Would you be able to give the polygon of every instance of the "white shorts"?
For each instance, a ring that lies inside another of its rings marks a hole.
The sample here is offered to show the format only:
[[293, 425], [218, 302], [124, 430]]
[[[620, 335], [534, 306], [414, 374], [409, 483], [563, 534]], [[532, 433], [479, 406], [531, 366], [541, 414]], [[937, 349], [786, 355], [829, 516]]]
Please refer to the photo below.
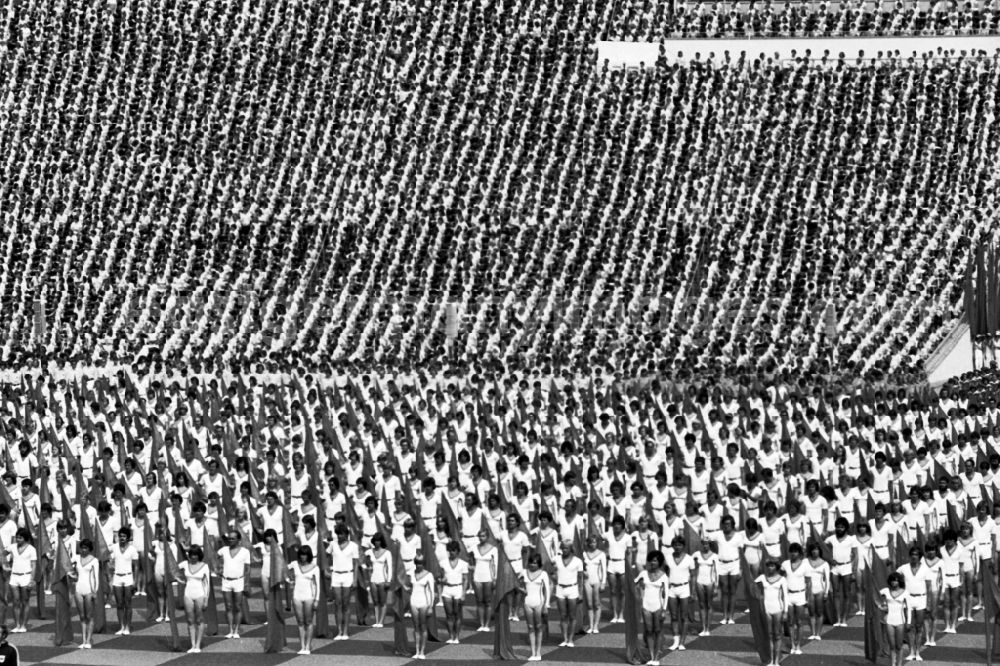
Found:
[[831, 575], [838, 576], [848, 576], [853, 574], [853, 568], [850, 562], [848, 562], [844, 564], [835, 564], [831, 569]]
[[13, 587], [30, 587], [33, 581], [33, 577], [32, 573], [18, 574], [14, 574], [12, 573], [9, 580], [9, 585]]
[[625, 563], [624, 559], [608, 559], [608, 574], [625, 574]]
[[927, 598], [926, 593], [910, 594], [910, 604], [909, 604], [911, 611], [922, 611], [927, 609]]
[[740, 573], [740, 564], [739, 559], [728, 562], [724, 562], [720, 560], [717, 565], [717, 572], [719, 576], [730, 575], [738, 576]]
[[797, 591], [789, 591], [787, 597], [789, 606], [797, 606], [801, 607], [806, 605], [806, 594], [805, 589]]
[[441, 598], [448, 598], [458, 600], [463, 600], [465, 595], [461, 585], [446, 585], [442, 587]]
[[221, 584], [221, 592], [228, 592], [243, 593], [245, 588], [245, 580], [242, 576], [234, 579], [223, 577]]
[[670, 584], [668, 588], [668, 598], [686, 599], [690, 598], [690, 583], [680, 583], [678, 584]]
[[943, 589], [956, 589], [961, 587], [961, 576], [957, 573], [952, 574], [943, 574]]
[[114, 587], [130, 587], [134, 586], [134, 578], [132, 572], [127, 574], [113, 574], [111, 584]]
[[570, 585], [557, 585], [555, 595], [557, 599], [575, 600], [579, 599], [579, 585], [575, 583]]
[[333, 572], [331, 576], [331, 587], [337, 588], [338, 587], [352, 587], [354, 584], [354, 577], [353, 572]]

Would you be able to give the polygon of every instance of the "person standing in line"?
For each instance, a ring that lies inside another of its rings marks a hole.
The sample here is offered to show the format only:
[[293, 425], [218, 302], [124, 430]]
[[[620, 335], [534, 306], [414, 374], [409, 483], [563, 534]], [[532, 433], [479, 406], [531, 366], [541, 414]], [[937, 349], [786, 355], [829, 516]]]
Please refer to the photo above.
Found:
[[74, 592], [81, 625], [81, 649], [90, 649], [92, 646], [93, 622], [96, 595], [99, 584], [99, 561], [92, 555], [93, 547], [92, 542], [88, 539], [82, 539], [79, 544], [79, 553], [73, 556], [70, 578], [74, 581]]
[[240, 544], [241, 537], [239, 531], [231, 530], [226, 536], [229, 546], [219, 551], [219, 572], [222, 579], [221, 590], [224, 598], [229, 629], [226, 638], [238, 639], [240, 626], [243, 620], [242, 615], [243, 599], [249, 586], [251, 558], [250, 551]]
[[296, 620], [298, 624], [300, 641], [299, 655], [307, 655], [311, 654], [312, 641], [315, 628], [315, 609], [319, 600], [320, 588], [320, 571], [313, 560], [313, 554], [310, 546], [301, 546], [297, 552], [297, 560], [288, 566], [289, 578], [287, 582], [293, 586], [293, 603]]
[[139, 554], [131, 543], [131, 530], [125, 526], [118, 530], [118, 543], [109, 548], [113, 571], [112, 589], [114, 593], [120, 628], [115, 635], [129, 635], [131, 631], [132, 609], [132, 599], [135, 588], [136, 571]]
[[768, 628], [770, 639], [770, 654], [771, 660], [768, 666], [778, 666], [782, 652], [782, 629], [786, 615], [787, 608], [788, 592], [787, 582], [780, 572], [777, 561], [769, 558], [765, 564], [765, 572], [756, 578], [755, 583], [764, 602], [764, 610], [768, 619]]

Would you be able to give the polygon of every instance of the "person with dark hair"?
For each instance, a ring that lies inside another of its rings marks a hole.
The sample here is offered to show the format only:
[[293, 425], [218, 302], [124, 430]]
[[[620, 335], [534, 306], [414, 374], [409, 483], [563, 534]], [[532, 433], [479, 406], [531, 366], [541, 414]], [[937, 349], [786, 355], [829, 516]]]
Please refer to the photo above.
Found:
[[321, 589], [320, 570], [313, 560], [313, 552], [309, 546], [305, 545], [298, 548], [295, 562], [290, 563], [288, 567], [288, 583], [293, 585], [292, 601], [296, 620], [299, 628], [300, 648], [298, 655], [311, 655], [312, 640], [315, 627], [315, 607], [318, 602]]
[[611, 522], [611, 528], [604, 536], [607, 543], [608, 555], [608, 573], [609, 593], [612, 617], [610, 623], [624, 623], [623, 614], [624, 581], [626, 570], [626, 558], [632, 542], [631, 536], [625, 529], [625, 519], [620, 515], [615, 515]]
[[682, 651], [686, 650], [687, 622], [689, 611], [688, 607], [694, 585], [694, 573], [696, 566], [694, 558], [685, 552], [686, 543], [683, 537], [677, 536], [671, 542], [672, 552], [667, 558], [668, 566], [668, 606], [670, 614], [673, 642], [670, 649]]
[[938, 545], [933, 540], [927, 544], [924, 554], [924, 563], [928, 571], [928, 588], [927, 607], [925, 615], [925, 645], [929, 647], [936, 647], [936, 626], [942, 586], [943, 572], [943, 562]]
[[377, 533], [371, 538], [372, 548], [368, 551], [366, 565], [370, 572], [370, 586], [371, 598], [374, 611], [374, 619], [373, 628], [380, 628], [384, 626], [384, 619], [386, 614], [387, 594], [387, 589], [393, 579], [395, 571], [395, 564], [392, 553], [387, 547], [386, 541], [382, 533]]
[[845, 517], [838, 517], [835, 522], [835, 533], [825, 539], [832, 552], [831, 574], [832, 588], [837, 617], [834, 626], [846, 627], [850, 604], [850, 594], [852, 587], [854, 573], [857, 563], [858, 548], [857, 541], [853, 535], [848, 534], [849, 522]]
[[346, 525], [338, 524], [334, 530], [335, 540], [331, 542], [327, 548], [330, 559], [330, 584], [334, 602], [333, 607], [335, 624], [338, 632], [334, 640], [348, 640], [348, 621], [351, 592], [356, 580], [358, 564], [360, 556], [357, 544], [349, 539], [350, 533]]
[[713, 611], [712, 605], [715, 595], [715, 591], [718, 587], [718, 556], [712, 549], [712, 542], [702, 538], [700, 550], [692, 556], [696, 566], [696, 573], [695, 584], [702, 630], [698, 635], [703, 637], [710, 636]]
[[787, 582], [787, 614], [791, 644], [790, 654], [795, 655], [802, 654], [801, 647], [801, 621], [806, 615], [808, 581], [811, 579], [809, 565], [803, 558], [803, 547], [797, 543], [788, 545], [788, 559], [782, 563], [782, 571]]
[[99, 561], [93, 555], [93, 545], [90, 539], [81, 539], [78, 545], [79, 553], [73, 556], [70, 577], [75, 583], [74, 594], [81, 625], [80, 649], [90, 649], [92, 645], [95, 603], [100, 581], [100, 574]]
[[[526, 533], [520, 529], [522, 522], [520, 516], [512, 512], [507, 518], [506, 530], [501, 533], [500, 541], [508, 560], [513, 568], [515, 575], [521, 576], [524, 571], [524, 558], [531, 544]], [[517, 610], [521, 603], [521, 593], [514, 594], [514, 599], [510, 605], [510, 620], [517, 621]]]
[[930, 572], [923, 560], [923, 552], [919, 546], [912, 546], [909, 551], [909, 562], [902, 565], [897, 569], [897, 573], [904, 579], [910, 614], [908, 618], [910, 635], [909, 642], [911, 655], [917, 661], [923, 661], [920, 654], [922, 635], [925, 629], [924, 624], [930, 585]]
[[755, 578], [760, 575], [762, 569], [762, 563], [766, 559], [764, 551], [764, 541], [760, 526], [757, 520], [753, 518], [746, 518], [745, 527], [741, 535], [743, 540], [743, 554], [749, 568], [750, 574]]
[[166, 526], [162, 524], [157, 524], [154, 529], [154, 541], [148, 545], [147, 557], [154, 560], [153, 573], [157, 592], [158, 612], [155, 622], [165, 622], [168, 618], [166, 579], [166, 570], [167, 564], [164, 543], [169, 550], [175, 562], [178, 558], [178, 546], [169, 533], [165, 534]]
[[14, 546], [8, 553], [10, 569], [10, 576], [9, 583], [14, 602], [15, 627], [11, 633], [25, 633], [27, 629], [27, 623], [30, 600], [30, 593], [34, 585], [34, 574], [37, 557], [36, 548], [31, 544], [32, 536], [28, 528], [17, 528], [14, 541]]
[[[880, 589], [878, 604], [884, 613], [889, 645], [890, 661], [891, 666], [902, 666], [903, 662], [902, 650], [905, 638], [906, 630], [911, 612], [911, 600], [906, 588], [904, 576], [897, 572], [891, 572], [887, 578], [887, 587]], [[911, 655], [919, 656], [915, 645], [910, 644]]]
[[650, 660], [646, 663], [652, 666], [659, 663], [660, 643], [664, 614], [667, 608], [668, 591], [668, 576], [665, 570], [665, 559], [661, 551], [653, 550], [647, 554], [645, 568], [638, 576], [633, 583], [637, 586], [642, 602], [643, 630], [645, 643], [650, 655]]
[[458, 557], [461, 549], [459, 541], [449, 541], [446, 547], [448, 557], [439, 563], [442, 575], [441, 583], [441, 599], [445, 610], [447, 630], [449, 635], [447, 644], [459, 644], [464, 597], [468, 588], [469, 568], [468, 562]]
[[130, 542], [131, 530], [123, 526], [117, 533], [117, 543], [111, 546], [110, 552], [112, 575], [112, 585], [120, 627], [115, 635], [130, 635], [131, 629], [132, 611], [131, 607], [132, 597], [135, 590], [135, 580], [137, 564], [139, 560], [139, 554]]
[[147, 541], [147, 527], [153, 526], [151, 521], [147, 526], [148, 516], [148, 508], [141, 500], [135, 505], [135, 516], [130, 527], [131, 531], [131, 543], [138, 555], [138, 563], [136, 567], [135, 586], [137, 596], [145, 596], [147, 587], [146, 568], [142, 563], [146, 561], [149, 545]]
[[853, 572], [857, 609], [856, 615], [864, 615], [865, 603], [868, 582], [865, 571], [871, 567], [874, 554], [869, 524], [863, 520], [859, 520], [855, 525], [855, 537], [857, 545], [857, 556]]
[[210, 569], [204, 561], [204, 552], [200, 546], [191, 546], [188, 550], [188, 556], [187, 561], [180, 563], [181, 579], [185, 582], [184, 597], [184, 604], [189, 634], [192, 646], [187, 652], [191, 653], [200, 653], [205, 630], [204, 613], [207, 604], [210, 587]]
[[719, 585], [723, 618], [722, 624], [735, 624], [734, 613], [736, 583], [740, 575], [740, 561], [744, 556], [744, 535], [735, 531], [735, 520], [728, 514], [722, 517], [720, 524], [721, 528], [716, 540], [717, 553], [719, 557], [718, 566]]
[[806, 563], [808, 575], [807, 582], [807, 597], [811, 631], [809, 640], [820, 640], [824, 621], [824, 600], [829, 596], [831, 589], [831, 582], [830, 565], [822, 557], [822, 550], [819, 544], [815, 542], [810, 542], [806, 550], [808, 559]]
[[550, 604], [552, 592], [552, 585], [548, 575], [542, 567], [542, 560], [540, 554], [532, 552], [527, 561], [527, 567], [521, 577], [525, 592], [524, 609], [531, 655], [527, 661], [540, 661], [543, 636], [542, 630], [545, 613]]
[[956, 627], [961, 607], [961, 592], [963, 576], [963, 553], [965, 549], [958, 541], [958, 533], [952, 529], [946, 529], [943, 535], [944, 546], [940, 548], [941, 562], [942, 588], [941, 594], [943, 599], [944, 613], [944, 634], [953, 634], [957, 632]]
[[787, 581], [781, 574], [776, 560], [767, 557], [764, 566], [764, 572], [755, 579], [760, 596], [763, 600], [764, 610], [767, 617], [770, 642], [770, 652], [771, 660], [768, 666], [778, 666], [782, 652], [782, 630], [787, 609], [788, 595]]
[[219, 574], [221, 578], [221, 590], [224, 600], [229, 628], [226, 638], [239, 639], [239, 630], [242, 620], [244, 596], [247, 590], [250, 577], [251, 558], [249, 549], [242, 547], [240, 531], [231, 529], [224, 535], [228, 546], [219, 551]]

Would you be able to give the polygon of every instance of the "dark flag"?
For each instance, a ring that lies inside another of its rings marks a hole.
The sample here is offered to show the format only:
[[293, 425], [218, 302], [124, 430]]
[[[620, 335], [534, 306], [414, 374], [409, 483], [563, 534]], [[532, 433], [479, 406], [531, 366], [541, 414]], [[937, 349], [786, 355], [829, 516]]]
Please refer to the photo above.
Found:
[[497, 581], [494, 596], [496, 629], [494, 637], [493, 658], [497, 660], [503, 660], [518, 661], [519, 659], [514, 652], [509, 620], [511, 606], [515, 592], [518, 588], [517, 581], [517, 576], [503, 548], [499, 548], [499, 555]]
[[966, 271], [964, 297], [966, 318], [970, 328], [970, 337], [974, 343], [978, 336], [982, 333], [977, 304], [976, 291], [974, 281], [974, 273], [973, 264], [971, 261]]
[[992, 573], [985, 565], [981, 570], [983, 591], [984, 623], [986, 647], [986, 666], [992, 666], [993, 658], [997, 651], [996, 640], [996, 624], [1000, 622], [1000, 590]]
[[24, 515], [26, 529], [33, 534], [37, 547], [37, 554], [34, 570], [32, 574], [35, 585], [37, 614], [39, 619], [45, 619], [45, 592], [43, 583], [46, 560], [51, 559], [52, 551], [50, 540], [43, 520], [40, 515], [37, 524], [33, 525], [29, 513], [25, 510]]
[[[170, 646], [173, 651], [179, 651], [180, 645], [177, 623], [175, 615], [177, 602], [174, 592], [174, 583], [180, 579], [181, 573], [175, 557], [165, 536], [160, 544], [164, 554], [164, 583], [166, 599], [165, 606], [170, 632]], [[164, 527], [163, 534], [168, 534], [165, 520], [161, 523]]]
[[[434, 543], [430, 533], [422, 521], [418, 521], [417, 524], [418, 531], [421, 537], [421, 550], [425, 563], [425, 567], [433, 576], [435, 580], [441, 580], [443, 577], [443, 571], [437, 557]], [[428, 636], [427, 640], [430, 642], [440, 642], [437, 632], [436, 617], [435, 607], [433, 605], [428, 611], [426, 622], [426, 629]]]
[[771, 662], [770, 637], [767, 620], [757, 588], [756, 582], [753, 578], [746, 560], [741, 559], [741, 575], [744, 585], [744, 590], [749, 610], [749, 619], [755, 645], [762, 664]]
[[[320, 500], [317, 504], [317, 513], [316, 518], [319, 541], [316, 556], [316, 561], [320, 571], [320, 590], [319, 599], [315, 611], [315, 635], [319, 637], [330, 637], [334, 636], [329, 620], [329, 611], [328, 598], [330, 587], [328, 552], [324, 545], [327, 532], [324, 502]], [[312, 497], [320, 497], [313, 487]]]
[[[0, 618], [5, 619], [10, 604], [11, 596], [11, 592], [9, 582], [9, 574], [0, 566]], [[2, 539], [0, 539], [0, 562], [6, 562], [7, 556], [7, 552], [3, 545]]]
[[[159, 615], [159, 607], [158, 588], [155, 578], [155, 565], [152, 559], [145, 554], [143, 554], [140, 562], [145, 574], [146, 583], [145, 588], [147, 599], [147, 609], [146, 616], [147, 622], [152, 622]], [[148, 516], [144, 523], [144, 542], [148, 550], [155, 542], [153, 533], [151, 518]], [[167, 529], [164, 524], [163, 529]]]
[[285, 559], [283, 550], [280, 544], [275, 543], [270, 545], [270, 590], [268, 590], [267, 609], [267, 632], [264, 644], [264, 652], [269, 653], [279, 653], [286, 647], [285, 625], [281, 609], [283, 602], [281, 591], [281, 586], [287, 576]]
[[203, 620], [206, 624], [205, 633], [211, 636], [218, 635], [218, 614], [217, 601], [215, 593], [216, 584], [213, 580], [212, 573], [218, 569], [218, 558], [213, 537], [208, 534], [207, 523], [202, 527], [203, 533], [204, 562], [209, 566], [209, 591], [207, 603], [204, 611]]
[[639, 637], [639, 632], [642, 622], [641, 618], [640, 601], [636, 592], [635, 582], [638, 574], [630, 557], [626, 556], [626, 571], [624, 584], [623, 616], [625, 623], [625, 639], [626, 659], [631, 664], [646, 664], [650, 659], [650, 655], [643, 641]]
[[902, 567], [905, 563], [909, 561], [909, 557], [908, 546], [906, 541], [901, 533], [897, 532], [895, 542], [894, 555], [894, 559], [893, 563], [896, 569]]
[[[98, 587], [94, 607], [93, 633], [103, 633], [107, 630], [106, 601], [109, 593], [107, 577], [108, 563], [110, 556], [109, 550], [103, 535], [103, 530], [96, 524], [93, 529], [95, 549], [94, 553], [99, 562]], [[88, 523], [86, 513], [82, 511], [81, 522]]]
[[55, 599], [55, 620], [53, 641], [55, 646], [61, 646], [73, 643], [73, 632], [71, 618], [69, 581], [68, 577], [71, 566], [71, 559], [63, 541], [60, 536], [57, 546], [54, 559], [51, 588]]
[[871, 566], [866, 568], [863, 574], [866, 584], [864, 625], [865, 635], [865, 659], [875, 664], [880, 655], [888, 653], [887, 637], [885, 630], [885, 617], [877, 602], [880, 590], [886, 583], [888, 575], [884, 562], [873, 553]]
[[389, 540], [390, 548], [394, 565], [394, 573], [390, 587], [392, 597], [389, 609], [393, 619], [393, 649], [394, 655], [407, 658], [412, 657], [413, 653], [409, 645], [405, 620], [405, 592], [403, 586], [407, 576], [405, 566], [400, 555], [398, 542]]

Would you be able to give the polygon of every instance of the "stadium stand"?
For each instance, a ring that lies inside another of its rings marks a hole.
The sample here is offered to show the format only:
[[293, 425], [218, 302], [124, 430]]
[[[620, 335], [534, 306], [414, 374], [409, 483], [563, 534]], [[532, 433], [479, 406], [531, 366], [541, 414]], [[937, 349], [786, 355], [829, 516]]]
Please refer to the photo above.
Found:
[[[532, 627], [532, 658], [541, 657], [541, 577], [552, 574], [566, 649], [588, 623], [575, 620], [575, 585], [624, 628], [629, 661], [656, 661], [667, 633], [678, 650], [690, 639], [749, 617], [763, 661], [802, 651], [806, 622], [818, 637], [826, 620], [842, 629], [863, 607], [868, 648], [917, 657], [962, 626], [993, 626], [1000, 513], [1000, 436], [995, 367], [928, 391], [922, 365], [963, 316], [962, 285], [973, 247], [996, 234], [1000, 144], [998, 53], [950, 53], [786, 60], [715, 57], [621, 70], [597, 61], [597, 40], [682, 37], [997, 34], [994, 4], [779, 6], [668, 5], [648, 0], [148, 1], [15, 0], [0, 6], [0, 328], [2, 335], [0, 547], [0, 621], [14, 613], [16, 634], [26, 633], [31, 588], [51, 588], [64, 610], [70, 588], [79, 592], [84, 649], [92, 642], [87, 623], [113, 595], [122, 637], [130, 634], [132, 592], [148, 592], [149, 624], [174, 620], [169, 594], [186, 597], [191, 650], [200, 651], [216, 589], [233, 613], [244, 569], [224, 564], [244, 551], [221, 537], [233, 529], [254, 552], [246, 577], [267, 604], [267, 651], [281, 651], [280, 611], [294, 600], [306, 654], [315, 634], [340, 639], [385, 616], [388, 591], [398, 627], [409, 608], [421, 657], [424, 621], [444, 587], [449, 640], [458, 642], [465, 588], [474, 583], [479, 628], [497, 630], [497, 656], [512, 660], [508, 612]], [[786, 559], [795, 542], [807, 546], [811, 603], [774, 605], [765, 559]], [[659, 558], [638, 590], [630, 581], [660, 546], [696, 601], [663, 594], [675, 625], [658, 625]], [[884, 567], [904, 573], [909, 609], [931, 612], [880, 622], [874, 609], [898, 603]], [[766, 643], [756, 593], [768, 614], [795, 610], [790, 645]], [[607, 567], [578, 581], [584, 558], [602, 558]], [[65, 612], [54, 632], [57, 647], [71, 644]], [[642, 658], [638, 625], [654, 640]], [[513, 573], [537, 596], [518, 597]], [[464, 574], [455, 557], [487, 568]], [[394, 649], [409, 658], [405, 632]]]
[[971, 35], [996, 34], [998, 30], [998, 12], [994, 2], [863, 2], [700, 2], [696, 3], [680, 2], [675, 4], [656, 0], [623, 0], [617, 4], [617, 19], [611, 29], [618, 39], [638, 41], [659, 41], [670, 38], [735, 37], [830, 37], [834, 36]]
[[[813, 367], [827, 356], [820, 318], [808, 311], [843, 277], [845, 299], [861, 303], [841, 316], [835, 363], [862, 372], [915, 367], [957, 316], [956, 269], [965, 260], [965, 237], [979, 233], [994, 207], [996, 70], [992, 60], [966, 57], [946, 63], [884, 61], [856, 70], [722, 62], [636, 74], [603, 71], [594, 61], [591, 43], [600, 33], [628, 32], [634, 7], [588, 2], [560, 8], [525, 2], [512, 14], [479, 4], [349, 5], [328, 10], [269, 3], [249, 12], [201, 4], [121, 5], [109, 16], [78, 6], [75, 21], [32, 20], [27, 12], [9, 17], [4, 59], [15, 76], [5, 84], [3, 206], [7, 238], [2, 292], [6, 358], [31, 346], [32, 301], [44, 290], [49, 321], [45, 346], [50, 358], [77, 358], [103, 346], [110, 358], [132, 360], [144, 347], [185, 358], [283, 357], [421, 361], [445, 355], [630, 359], [632, 373], [649, 364]], [[447, 302], [457, 303], [462, 321], [455, 341], [446, 340], [443, 321]], [[876, 213], [901, 228], [884, 253]], [[889, 285], [882, 308], [869, 301], [883, 282]]]

